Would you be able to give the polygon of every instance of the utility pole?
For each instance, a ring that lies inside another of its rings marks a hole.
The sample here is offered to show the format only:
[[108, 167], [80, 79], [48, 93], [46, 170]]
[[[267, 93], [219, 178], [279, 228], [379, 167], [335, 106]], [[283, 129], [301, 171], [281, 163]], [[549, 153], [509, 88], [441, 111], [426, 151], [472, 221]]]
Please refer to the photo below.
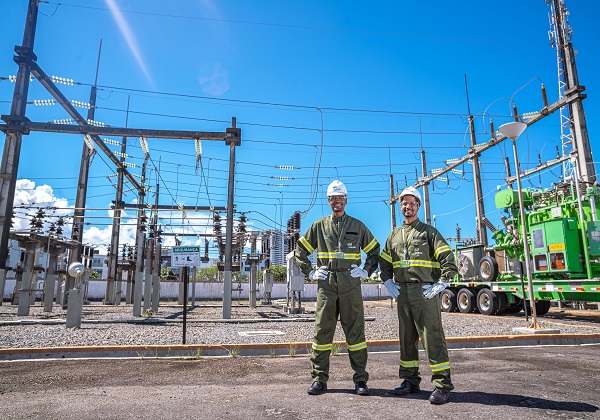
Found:
[[[471, 113], [468, 86], [466, 73], [464, 77], [465, 81], [466, 98], [469, 117], [468, 118], [469, 123], [470, 141], [471, 150], [474, 150], [472, 161], [475, 195], [476, 221], [477, 238], [480, 244], [487, 246], [488, 244], [487, 233], [484, 221], [485, 215], [480, 171], [479, 158], [480, 154], [477, 152], [476, 147], [477, 146], [474, 122], [474, 118]], [[494, 131], [492, 127], [492, 135], [494, 135]]]
[[396, 225], [396, 207], [395, 205], [397, 200], [395, 198], [394, 186], [393, 182], [393, 174], [390, 173], [390, 195], [391, 217], [391, 226], [392, 230], [395, 229]]
[[33, 52], [38, 12], [38, 0], [29, 0], [27, 15], [22, 45], [14, 47], [17, 55], [14, 59], [19, 68], [17, 74], [10, 115], [2, 115], [2, 120], [12, 127], [5, 131], [6, 135], [0, 171], [0, 284], [4, 284], [7, 271], [7, 262], [9, 255], [9, 239], [13, 213], [13, 208], [22, 138], [23, 134], [29, 134], [29, 130], [24, 125], [28, 120], [25, 115], [28, 96], [29, 82], [31, 70], [31, 62], [38, 59]]
[[144, 290], [144, 298], [143, 305], [144, 311], [151, 310], [152, 282], [152, 272], [153, 266], [152, 261], [154, 252], [155, 234], [155, 226], [152, 221], [149, 226], [148, 238], [146, 242], [145, 267]]
[[[90, 159], [96, 151], [90, 148], [84, 140], [82, 147], [82, 155], [81, 159], [75, 207], [71, 236], [74, 246], [70, 248], [69, 253], [68, 266], [75, 262], [81, 262], [81, 258], [82, 252], [85, 211], [87, 192], [87, 187], [89, 175]], [[90, 98], [90, 105], [87, 115], [87, 120], [94, 120], [95, 115], [97, 90], [97, 84], [102, 44], [102, 40], [100, 43], [94, 86], [91, 87]], [[67, 273], [61, 302], [63, 309], [67, 309], [69, 292], [75, 285], [75, 279]]]
[[151, 308], [155, 314], [158, 310], [159, 305], [160, 283], [161, 250], [161, 231], [158, 225], [158, 213], [159, 191], [159, 183], [156, 184], [155, 201], [155, 206], [157, 207], [154, 212], [154, 218], [153, 222], [154, 230], [154, 255], [152, 275], [152, 289]]
[[[475, 195], [477, 237], [480, 244], [487, 246], [488, 242], [486, 227], [483, 221], [485, 216], [481, 180], [479, 160], [479, 153], [473, 153], [472, 161]], [[474, 117], [469, 114], [469, 124], [471, 147], [474, 151], [476, 144], [476, 138], [474, 124]]]
[[224, 270], [223, 312], [222, 313], [223, 319], [231, 319], [232, 281], [232, 255], [233, 251], [232, 247], [233, 233], [234, 192], [235, 162], [235, 147], [241, 145], [241, 130], [236, 127], [236, 120], [234, 116], [232, 119], [232, 127], [225, 130], [233, 135], [226, 140], [226, 143], [230, 148], [229, 177], [228, 182], [228, 194], [226, 224], [226, 236]]
[[257, 277], [257, 264], [260, 260], [257, 253], [256, 248], [257, 241], [258, 235], [258, 231], [252, 231], [250, 234], [250, 239], [251, 249], [250, 254], [247, 259], [250, 264], [250, 275], [249, 298], [249, 304], [250, 308], [256, 308]]
[[[107, 305], [114, 305], [121, 300], [116, 299], [116, 293], [121, 293], [121, 291], [116, 289], [115, 284], [117, 277], [117, 272], [119, 245], [119, 241], [121, 218], [121, 211], [123, 207], [123, 191], [124, 175], [123, 171], [127, 147], [127, 137], [123, 136], [121, 142], [120, 161], [122, 166], [117, 167], [117, 177], [115, 199], [113, 210], [112, 231], [108, 259], [108, 270], [104, 303]], [[128, 125], [128, 119], [130, 100], [130, 96], [128, 99], [126, 118], [126, 128]]]
[[142, 166], [141, 180], [142, 188], [139, 192], [139, 203], [137, 223], [135, 251], [136, 260], [135, 269], [133, 291], [133, 316], [137, 317], [141, 317], [141, 307], [143, 291], [144, 245], [145, 247], [145, 217], [144, 204], [146, 191], [144, 187], [146, 179], [146, 172], [147, 162], [149, 158], [149, 154], [146, 150], [144, 162]]
[[[423, 203], [425, 223], [431, 224], [431, 220], [430, 201], [429, 192], [428, 188], [429, 182], [423, 183], [423, 189], [424, 203]], [[421, 152], [422, 174], [423, 178], [427, 176], [426, 161], [426, 153], [423, 149]]]

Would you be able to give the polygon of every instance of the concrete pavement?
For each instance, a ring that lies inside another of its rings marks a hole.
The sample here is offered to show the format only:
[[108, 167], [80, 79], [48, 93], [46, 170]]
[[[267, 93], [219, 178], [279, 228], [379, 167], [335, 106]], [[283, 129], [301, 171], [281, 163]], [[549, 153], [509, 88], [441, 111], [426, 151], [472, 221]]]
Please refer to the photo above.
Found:
[[420, 393], [404, 397], [391, 396], [387, 391], [399, 385], [397, 352], [375, 352], [369, 354], [370, 396], [360, 397], [353, 393], [352, 374], [346, 353], [333, 356], [328, 392], [319, 396], [310, 396], [305, 392], [310, 383], [308, 356], [271, 356], [172, 358], [141, 357], [50, 360], [21, 360], [0, 362], [0, 403], [3, 419], [39, 418], [44, 419], [115, 419], [119, 418], [204, 419], [226, 418], [231, 419], [266, 418], [289, 419], [339, 419], [362, 418], [376, 419], [423, 418], [461, 419], [478, 418], [531, 419], [563, 418], [580, 419], [600, 418], [600, 366], [597, 362], [600, 344], [582, 345], [546, 345], [458, 349], [450, 349], [453, 381], [456, 389], [451, 395], [451, 402], [442, 406], [433, 406], [426, 400], [432, 389], [429, 381], [430, 371], [422, 351], [420, 357], [423, 380]]

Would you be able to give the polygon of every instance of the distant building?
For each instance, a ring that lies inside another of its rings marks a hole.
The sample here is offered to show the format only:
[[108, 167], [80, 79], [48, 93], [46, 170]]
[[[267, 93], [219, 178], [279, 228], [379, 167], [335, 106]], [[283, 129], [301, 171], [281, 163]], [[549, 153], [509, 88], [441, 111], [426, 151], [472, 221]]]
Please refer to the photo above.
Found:
[[108, 265], [104, 262], [108, 259], [107, 255], [100, 254], [100, 252], [98, 249], [94, 249], [93, 253], [92, 264], [92, 271], [96, 272], [101, 279], [106, 279], [108, 276]]
[[271, 265], [285, 265], [286, 261], [285, 256], [287, 248], [287, 239], [284, 234], [280, 231], [274, 231], [271, 233], [270, 242], [271, 246], [270, 253], [270, 261]]

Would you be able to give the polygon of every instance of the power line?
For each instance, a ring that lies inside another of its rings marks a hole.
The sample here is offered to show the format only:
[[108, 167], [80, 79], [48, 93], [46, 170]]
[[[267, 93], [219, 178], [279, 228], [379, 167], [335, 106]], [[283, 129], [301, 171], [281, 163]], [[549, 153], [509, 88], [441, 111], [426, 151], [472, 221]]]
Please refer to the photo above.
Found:
[[250, 21], [230, 19], [207, 18], [198, 16], [180, 15], [119, 9], [77, 5], [62, 2], [56, 3], [49, 1], [43, 1], [46, 3], [58, 6], [68, 6], [68, 7], [117, 12], [165, 18], [169, 18], [187, 20], [195, 20], [236, 24], [240, 24], [258, 26], [264, 26], [289, 29], [334, 32], [354, 34], [359, 34], [400, 38], [407, 38], [427, 40], [435, 40], [449, 42], [480, 43], [490, 44], [513, 45], [548, 46], [546, 44], [523, 42], [491, 40], [479, 40], [462, 38], [440, 37], [429, 35], [422, 35], [406, 33], [400, 33], [380, 31], [372, 31], [360, 29], [345, 29], [330, 27], [324, 27], [265, 22]]

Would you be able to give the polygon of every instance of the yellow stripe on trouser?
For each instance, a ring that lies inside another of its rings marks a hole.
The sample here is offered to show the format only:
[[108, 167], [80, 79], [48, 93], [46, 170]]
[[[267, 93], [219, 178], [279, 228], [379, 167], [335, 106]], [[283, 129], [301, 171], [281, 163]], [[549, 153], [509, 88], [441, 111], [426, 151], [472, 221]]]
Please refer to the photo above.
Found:
[[360, 342], [362, 343], [352, 344], [354, 345], [347, 344], [347, 348], [349, 352], [354, 351], [362, 350], [367, 348], [367, 343], [365, 342]]
[[418, 368], [419, 366], [419, 361], [417, 360], [408, 361], [400, 360], [400, 366], [406, 368]]
[[430, 365], [431, 371], [433, 372], [437, 372], [450, 369], [450, 363], [448, 362], [441, 362], [443, 363], [434, 364]]
[[312, 349], [318, 351], [331, 351], [332, 349], [332, 343], [326, 344], [318, 344], [313, 342], [312, 345]]

